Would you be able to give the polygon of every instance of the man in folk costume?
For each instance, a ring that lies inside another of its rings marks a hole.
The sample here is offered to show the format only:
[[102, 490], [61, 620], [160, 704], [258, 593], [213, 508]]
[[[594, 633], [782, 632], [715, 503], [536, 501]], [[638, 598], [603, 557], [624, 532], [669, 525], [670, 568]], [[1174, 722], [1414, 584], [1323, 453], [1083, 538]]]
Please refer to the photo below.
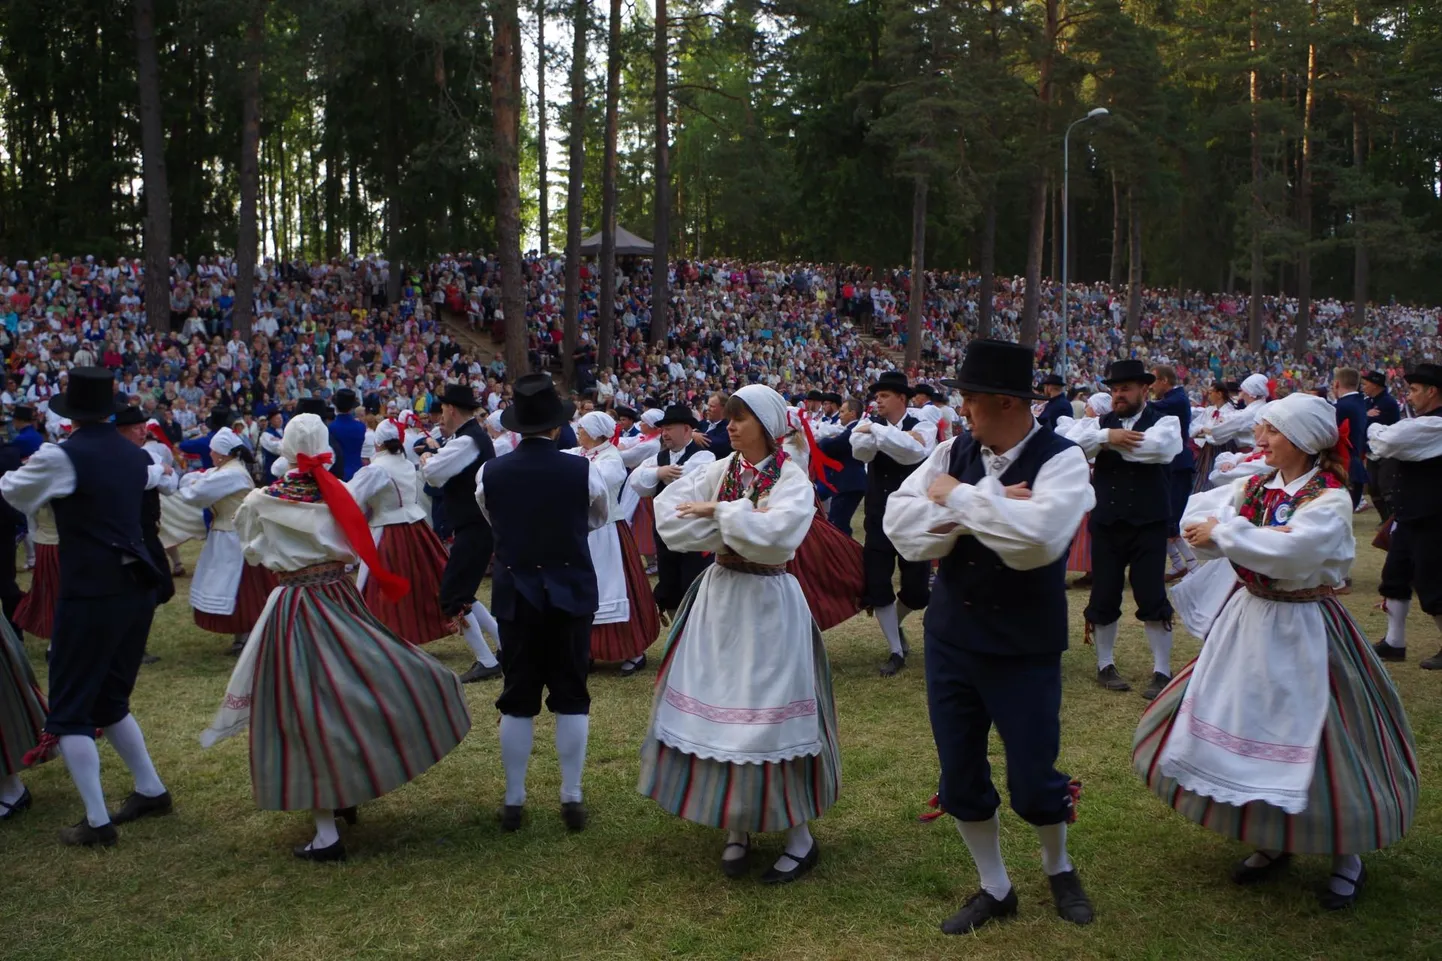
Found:
[[1361, 377], [1358, 369], [1341, 367], [1334, 371], [1332, 388], [1339, 429], [1344, 422], [1349, 424], [1347, 435], [1351, 449], [1351, 462], [1348, 466], [1349, 472], [1349, 492], [1352, 498], [1354, 511], [1361, 509], [1367, 478], [1365, 462], [1366, 436], [1368, 425], [1366, 397], [1360, 392]]
[[1179, 523], [1194, 485], [1195, 455], [1185, 439], [1190, 437], [1192, 404], [1185, 388], [1180, 385], [1176, 369], [1168, 365], [1159, 365], [1152, 368], [1151, 407], [1163, 416], [1177, 417], [1180, 434], [1184, 440], [1181, 451], [1172, 459], [1168, 473], [1171, 518], [1168, 533], [1167, 552], [1172, 567], [1165, 581], [1176, 581], [1198, 566], [1196, 558], [1181, 535]]
[[1172, 523], [1170, 466], [1183, 444], [1178, 418], [1162, 414], [1146, 401], [1147, 389], [1156, 379], [1138, 359], [1114, 362], [1104, 383], [1111, 389], [1112, 411], [1099, 419], [1095, 430], [1075, 430], [1071, 437], [1095, 463], [1093, 474], [1096, 504], [1089, 517], [1093, 586], [1085, 616], [1098, 656], [1097, 684], [1117, 692], [1131, 690], [1114, 664], [1114, 650], [1120, 625], [1122, 596], [1128, 568], [1134, 597], [1154, 659], [1152, 678], [1142, 695], [1150, 701], [1171, 680], [1172, 612], [1164, 581], [1166, 546]]
[[[1393, 462], [1395, 475], [1391, 504], [1395, 524], [1378, 591], [1384, 598], [1389, 625], [1386, 637], [1373, 648], [1383, 660], [1405, 661], [1405, 625], [1415, 591], [1422, 609], [1442, 630], [1442, 365], [1422, 362], [1406, 375], [1409, 403], [1416, 416], [1390, 425], [1372, 424], [1367, 435], [1373, 456]], [[1442, 670], [1442, 651], [1420, 663], [1425, 670]]]
[[[1359, 435], [1353, 434], [1352, 443], [1365, 451], [1365, 466], [1368, 483], [1368, 494], [1377, 510], [1380, 523], [1389, 523], [1391, 516], [1390, 499], [1395, 473], [1395, 463], [1378, 458], [1370, 448], [1370, 437], [1366, 436], [1366, 443], [1359, 442]], [[1373, 425], [1391, 426], [1401, 419], [1400, 405], [1387, 389], [1387, 378], [1385, 373], [1373, 370], [1362, 374], [1360, 389], [1365, 398], [1368, 436]]]
[[[155, 606], [155, 590], [161, 579], [141, 530], [144, 491], [160, 473], [146, 453], [121, 436], [108, 420], [123, 408], [115, 402], [113, 375], [105, 368], [73, 369], [66, 394], [51, 398], [52, 407], [77, 425], [66, 444], [42, 446], [24, 466], [0, 478], [0, 496], [28, 516], [47, 503], [53, 506], [60, 538], [60, 589], [50, 655], [50, 696], [45, 731], [59, 740], [59, 748], [84, 803], [86, 817], [61, 833], [62, 842], [73, 845], [114, 845], [119, 837], [115, 825], [171, 811], [172, 801], [147, 752], [142, 731], [130, 712], [129, 699], [139, 670]], [[113, 816], [106, 808], [95, 736], [100, 728], [135, 778], [135, 789]]]
[[1041, 426], [1055, 431], [1058, 418], [1063, 416], [1072, 417], [1074, 413], [1071, 403], [1065, 395], [1065, 382], [1062, 377], [1056, 374], [1050, 374], [1041, 381], [1045, 402], [1037, 418]]
[[[900, 625], [911, 611], [925, 609], [929, 598], [931, 566], [927, 561], [910, 561], [898, 553], [882, 528], [887, 500], [936, 447], [936, 425], [909, 412], [907, 405], [913, 391], [903, 373], [888, 370], [870, 388], [876, 410], [875, 415], [858, 423], [851, 431], [850, 441], [854, 458], [868, 465], [865, 498], [865, 530], [864, 551], [866, 586], [865, 604], [872, 608], [890, 649], [888, 660], [880, 667], [881, 676], [893, 676], [904, 668], [909, 650]], [[895, 568], [900, 567], [900, 593], [893, 591], [892, 578]]]
[[213, 466], [210, 442], [217, 432], [224, 428], [229, 428], [232, 418], [230, 408], [223, 406], [217, 406], [211, 410], [206, 420], [207, 434], [188, 439], [177, 445], [178, 450], [192, 458], [198, 459], [203, 470], [210, 470]]
[[284, 422], [279, 407], [272, 404], [264, 408], [265, 426], [261, 434], [259, 442], [262, 462], [262, 478], [267, 481], [274, 476], [273, 471], [274, 464], [280, 456]]
[[[702, 447], [693, 437], [698, 425], [691, 410], [685, 404], [674, 404], [667, 407], [657, 425], [660, 429], [661, 449], [635, 469], [628, 480], [628, 486], [642, 498], [655, 498], [669, 485], [684, 475], [714, 462], [716, 458], [712, 452]], [[655, 533], [653, 518], [653, 533], [659, 578], [653, 593], [659, 610], [668, 617], [678, 609], [691, 585], [711, 563], [711, 556], [701, 552], [672, 551]]]
[[500, 629], [504, 687], [495, 704], [500, 713], [500, 747], [507, 786], [501, 817], [503, 831], [520, 828], [526, 799], [526, 775], [533, 744], [535, 716], [540, 713], [543, 689], [547, 692], [546, 705], [556, 717], [555, 740], [561, 773], [561, 816], [568, 829], [580, 831], [588, 818], [582, 802], [582, 779], [588, 735], [590, 698], [587, 683], [592, 621], [598, 606], [597, 580], [588, 543], [589, 531], [605, 526], [611, 507], [608, 486], [589, 459], [564, 454], [555, 440], [574, 411], [574, 404], [561, 399], [547, 374], [530, 374], [516, 380], [513, 405], [503, 411], [503, 425], [523, 438], [511, 455], [481, 464], [475, 476], [474, 502], [491, 524], [495, 538], [493, 602]]
[[344, 465], [340, 475], [340, 480], [349, 481], [362, 466], [362, 453], [366, 432], [365, 424], [356, 418], [353, 412], [361, 402], [354, 390], [343, 388], [335, 392], [333, 400], [337, 414], [330, 426], [331, 440], [342, 449]]
[[[160, 540], [161, 493], [174, 493], [177, 488], [178, 477], [172, 465], [167, 464], [152, 448], [147, 420], [138, 407], [128, 407], [115, 416], [114, 422], [119, 434], [144, 450], [160, 473], [158, 481], [143, 492], [141, 526], [145, 545], [159, 574], [159, 581], [155, 590], [155, 602], [157, 606], [168, 602], [175, 594], [173, 579], [165, 550]], [[147, 652], [142, 659], [142, 664], [154, 664], [159, 658]]]
[[454, 535], [441, 586], [441, 612], [457, 621], [458, 629], [476, 659], [460, 679], [466, 684], [501, 676], [502, 669], [481, 631], [499, 637], [496, 621], [475, 596], [492, 558], [493, 529], [475, 501], [475, 476], [482, 464], [494, 457], [494, 446], [484, 426], [474, 416], [480, 406], [469, 385], [449, 384], [441, 400], [440, 427], [446, 439], [445, 447], [422, 456], [422, 472], [427, 484], [440, 490], [446, 521]]
[[817, 444], [822, 452], [842, 465], [840, 469], [827, 468], [825, 478], [835, 490], [828, 489], [820, 482], [816, 483], [817, 492], [827, 503], [827, 519], [834, 526], [852, 537], [852, 519], [865, 494], [867, 486], [866, 465], [855, 457], [851, 444], [852, 431], [861, 421], [862, 403], [853, 397], [842, 402], [834, 434], [823, 438], [818, 435]]
[[1066, 850], [1067, 824], [1074, 819], [1075, 785], [1055, 768], [1060, 739], [1061, 656], [1069, 644], [1064, 560], [1073, 534], [1094, 499], [1086, 457], [1074, 444], [1045, 427], [1032, 415], [1032, 352], [1022, 345], [980, 339], [969, 346], [956, 381], [945, 382], [960, 391], [970, 431], [940, 445], [920, 468], [910, 474], [887, 504], [884, 529], [903, 556], [915, 562], [941, 561], [925, 621], [925, 672], [930, 718], [941, 765], [939, 803], [953, 817], [980, 874], [980, 890], [941, 927], [948, 934], [963, 934], [1017, 913], [1017, 897], [1000, 854], [998, 810], [1000, 799], [991, 779], [987, 740], [994, 724], [1004, 746], [1012, 809], [1039, 832], [1043, 864], [1059, 917], [1077, 924], [1089, 924], [1094, 914]]

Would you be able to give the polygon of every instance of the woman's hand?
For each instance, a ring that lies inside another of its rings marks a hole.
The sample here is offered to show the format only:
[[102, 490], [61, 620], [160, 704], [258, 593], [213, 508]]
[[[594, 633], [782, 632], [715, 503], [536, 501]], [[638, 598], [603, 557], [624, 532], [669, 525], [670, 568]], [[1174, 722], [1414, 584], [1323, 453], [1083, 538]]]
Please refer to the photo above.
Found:
[[1210, 517], [1199, 523], [1188, 524], [1183, 531], [1183, 536], [1189, 545], [1195, 548], [1211, 548], [1215, 546], [1212, 537], [1212, 532], [1219, 523], [1217, 517]]
[[677, 506], [677, 517], [705, 519], [713, 517], [717, 504], [714, 500], [704, 502], [686, 502]]

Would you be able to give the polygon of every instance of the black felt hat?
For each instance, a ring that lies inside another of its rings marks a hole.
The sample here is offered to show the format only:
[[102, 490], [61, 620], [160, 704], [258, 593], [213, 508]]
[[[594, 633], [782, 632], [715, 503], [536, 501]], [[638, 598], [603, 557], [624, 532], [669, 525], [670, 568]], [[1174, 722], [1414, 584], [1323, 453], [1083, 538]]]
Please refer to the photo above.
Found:
[[34, 407], [29, 405], [18, 405], [13, 408], [12, 415], [14, 420], [33, 423], [36, 418], [36, 413]]
[[145, 423], [148, 419], [143, 412], [138, 406], [127, 406], [126, 408], [115, 415], [114, 422], [115, 426], [129, 426], [137, 424]]
[[571, 401], [562, 399], [558, 393], [550, 376], [542, 373], [524, 375], [516, 381], [513, 390], [513, 404], [502, 411], [500, 424], [507, 430], [522, 434], [534, 434], [543, 433], [568, 423], [575, 412], [575, 405]]
[[909, 384], [905, 375], [899, 371], [886, 371], [879, 376], [876, 382], [870, 386], [869, 393], [874, 394], [880, 391], [889, 391], [909, 397], [915, 393], [914, 388]]
[[1059, 375], [1054, 373], [1046, 376], [1041, 382], [1041, 386], [1052, 386], [1065, 387], [1065, 380]]
[[108, 369], [101, 367], [80, 367], [70, 370], [66, 393], [50, 398], [49, 407], [59, 415], [77, 421], [105, 421], [128, 406], [127, 402], [117, 399], [114, 376]]
[[825, 392], [822, 398], [823, 402], [831, 403], [839, 405], [844, 401], [841, 394], [837, 392]]
[[1033, 390], [1033, 351], [1019, 344], [997, 340], [984, 339], [971, 342], [954, 379], [941, 381], [943, 385], [966, 393], [995, 394], [1035, 400], [1044, 398]]
[[805, 400], [813, 402], [822, 402], [825, 398], [823, 393], [818, 389], [811, 389], [806, 395]]
[[232, 412], [228, 407], [221, 406], [212, 409], [206, 420], [206, 425], [212, 430], [218, 430], [230, 426], [234, 419]]
[[1375, 370], [1363, 372], [1362, 379], [1363, 380], [1376, 386], [1383, 387], [1387, 387], [1387, 380], [1386, 376], [1383, 372]]
[[924, 383], [920, 383], [914, 386], [913, 391], [913, 396], [923, 396], [932, 401], [936, 400], [941, 396], [940, 392], [930, 385]]
[[634, 422], [639, 420], [640, 416], [634, 409], [623, 406], [617, 406], [613, 412], [615, 418], [619, 419], [623, 418], [628, 419]]
[[1419, 363], [1404, 375], [1408, 384], [1416, 384], [1427, 385], [1442, 388], [1442, 365], [1434, 363]]
[[694, 428], [699, 426], [689, 406], [682, 404], [673, 404], [666, 407], [662, 419], [658, 422], [657, 427], [664, 427], [674, 425], [685, 425]]
[[1133, 382], [1149, 385], [1155, 382], [1155, 376], [1148, 370], [1141, 360], [1127, 359], [1114, 362], [1111, 366], [1107, 377], [1101, 383], [1110, 386], [1117, 384]]
[[322, 398], [314, 397], [300, 398], [295, 404], [295, 414], [312, 414], [324, 418], [329, 412], [329, 407]]
[[332, 400], [335, 408], [339, 412], [348, 412], [354, 409], [359, 403], [359, 399], [355, 391], [348, 388], [342, 388], [334, 393]]
[[[440, 398], [440, 403], [456, 407], [465, 410], [476, 410], [482, 405], [476, 398], [473, 390], [469, 385], [455, 384], [449, 384]], [[515, 388], [518, 389], [520, 382], [518, 381]]]

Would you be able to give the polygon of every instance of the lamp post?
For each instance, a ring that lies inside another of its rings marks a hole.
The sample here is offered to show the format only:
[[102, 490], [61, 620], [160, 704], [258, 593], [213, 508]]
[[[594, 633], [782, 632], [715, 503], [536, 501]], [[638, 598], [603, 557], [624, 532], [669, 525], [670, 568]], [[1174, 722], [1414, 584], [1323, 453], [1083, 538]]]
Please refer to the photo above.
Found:
[[1064, 155], [1062, 197], [1062, 257], [1061, 274], [1062, 284], [1061, 307], [1060, 367], [1059, 374], [1065, 381], [1068, 371], [1068, 360], [1067, 349], [1069, 318], [1067, 306], [1068, 287], [1069, 241], [1069, 136], [1074, 127], [1089, 120], [1102, 118], [1109, 114], [1108, 108], [1098, 107], [1088, 112], [1085, 116], [1074, 121], [1067, 127], [1064, 136]]

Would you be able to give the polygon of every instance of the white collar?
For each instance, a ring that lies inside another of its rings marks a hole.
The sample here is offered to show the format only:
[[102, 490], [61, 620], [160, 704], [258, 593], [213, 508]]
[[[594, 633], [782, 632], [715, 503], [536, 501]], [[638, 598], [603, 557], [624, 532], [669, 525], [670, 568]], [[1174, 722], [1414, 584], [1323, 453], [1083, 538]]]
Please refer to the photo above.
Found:
[[990, 462], [995, 462], [1005, 466], [1014, 463], [1030, 440], [1041, 430], [1041, 425], [1034, 417], [1032, 427], [1023, 439], [1002, 454], [998, 454], [984, 444], [981, 451], [983, 456]]
[[1337, 400], [1339, 401], [1344, 398], [1358, 393], [1360, 392], [1355, 390], [1344, 393], [1338, 396]]
[[1280, 471], [1274, 472], [1264, 486], [1268, 489], [1279, 489], [1289, 496], [1295, 495], [1317, 473], [1318, 468], [1314, 467], [1289, 483], [1283, 484]]

